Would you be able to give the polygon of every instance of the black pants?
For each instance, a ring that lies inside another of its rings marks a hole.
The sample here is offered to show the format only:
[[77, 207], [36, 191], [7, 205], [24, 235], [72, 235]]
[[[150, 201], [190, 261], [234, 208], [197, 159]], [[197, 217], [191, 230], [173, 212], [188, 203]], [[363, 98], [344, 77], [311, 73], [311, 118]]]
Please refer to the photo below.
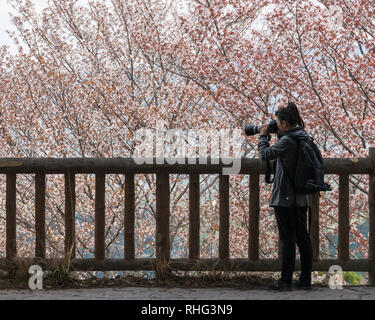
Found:
[[292, 276], [295, 268], [296, 244], [298, 246], [300, 254], [301, 267], [300, 282], [311, 284], [312, 258], [312, 249], [311, 240], [307, 230], [306, 221], [307, 215], [306, 215], [308, 207], [274, 207], [277, 223], [280, 238], [282, 242], [282, 268], [281, 277], [285, 282], [290, 283], [292, 282]]

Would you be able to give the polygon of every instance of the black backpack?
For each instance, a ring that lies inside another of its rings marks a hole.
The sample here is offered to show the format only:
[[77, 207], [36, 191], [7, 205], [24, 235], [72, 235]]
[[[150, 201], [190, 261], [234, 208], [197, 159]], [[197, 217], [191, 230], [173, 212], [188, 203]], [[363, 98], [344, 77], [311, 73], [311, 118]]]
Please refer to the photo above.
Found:
[[312, 136], [305, 139], [296, 139], [291, 136], [289, 136], [297, 141], [299, 146], [299, 154], [296, 168], [295, 179], [292, 180], [286, 168], [280, 158], [280, 161], [292, 184], [296, 193], [307, 194], [323, 191], [332, 191], [330, 185], [324, 182], [324, 165], [322, 156], [320, 150], [314, 142]]
[[[295, 193], [310, 194], [322, 191], [332, 191], [330, 185], [324, 182], [324, 165], [322, 156], [320, 151], [316, 144], [313, 142], [313, 138], [309, 136], [304, 139], [297, 139], [292, 136], [288, 136], [296, 141], [297, 141], [299, 150], [295, 177], [294, 181], [291, 177], [286, 167], [283, 163], [280, 157], [280, 162], [282, 166], [293, 186]], [[273, 183], [274, 179], [270, 179], [271, 168], [270, 165], [270, 161], [266, 161], [266, 183]], [[275, 167], [273, 165], [273, 171], [275, 171]]]

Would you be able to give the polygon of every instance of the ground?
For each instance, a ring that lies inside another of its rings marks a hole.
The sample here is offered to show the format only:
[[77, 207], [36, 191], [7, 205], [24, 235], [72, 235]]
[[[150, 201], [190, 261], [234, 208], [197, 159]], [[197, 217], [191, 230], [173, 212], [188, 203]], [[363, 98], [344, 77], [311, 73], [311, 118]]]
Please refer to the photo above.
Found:
[[104, 288], [70, 289], [20, 290], [0, 290], [0, 300], [43, 300], [47, 299], [58, 300], [64, 300], [68, 299], [77, 300], [96, 300], [101, 299], [108, 300], [318, 300], [339, 300], [343, 299], [354, 300], [375, 300], [375, 287], [363, 286], [346, 286], [342, 289], [331, 290], [329, 287], [315, 287], [312, 291], [294, 290], [290, 292], [283, 292], [271, 291], [264, 287], [255, 289], [235, 288], [227, 288], [223, 287], [215, 288], [188, 288], [166, 287], [161, 288], [149, 287], [126, 287]]

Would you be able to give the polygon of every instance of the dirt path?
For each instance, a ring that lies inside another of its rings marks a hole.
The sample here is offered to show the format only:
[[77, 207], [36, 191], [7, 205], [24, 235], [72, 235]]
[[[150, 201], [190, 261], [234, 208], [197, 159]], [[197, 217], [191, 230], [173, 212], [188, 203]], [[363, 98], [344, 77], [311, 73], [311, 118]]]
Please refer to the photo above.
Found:
[[318, 287], [311, 291], [304, 291], [296, 290], [289, 292], [277, 292], [266, 289], [254, 289], [216, 288], [157, 288], [133, 287], [111, 288], [68, 289], [58, 290], [51, 289], [43, 290], [0, 290], [0, 300], [43, 300], [47, 299], [60, 300], [72, 299], [75, 300], [97, 300], [99, 299], [112, 300], [205, 300], [283, 300], [287, 299], [298, 300], [302, 299], [311, 300], [321, 299], [328, 300], [346, 299], [363, 300], [375, 300], [375, 287], [359, 286], [347, 286], [341, 290], [332, 290], [327, 287]]

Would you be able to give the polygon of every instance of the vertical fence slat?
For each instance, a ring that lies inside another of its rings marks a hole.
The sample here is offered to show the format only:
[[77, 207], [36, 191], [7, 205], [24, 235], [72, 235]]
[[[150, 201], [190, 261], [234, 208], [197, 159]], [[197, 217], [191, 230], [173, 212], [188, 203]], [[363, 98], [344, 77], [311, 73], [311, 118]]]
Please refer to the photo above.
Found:
[[338, 231], [339, 235], [338, 242], [338, 259], [341, 261], [345, 261], [349, 259], [349, 176], [347, 173], [339, 174], [339, 222]]
[[95, 257], [97, 260], [101, 260], [105, 259], [105, 174], [99, 173], [96, 174], [95, 197]]
[[375, 148], [371, 147], [369, 150], [369, 157], [371, 161], [372, 165], [372, 172], [369, 176], [369, 192], [368, 196], [369, 210], [369, 255], [368, 253], [369, 261], [369, 283], [371, 286], [375, 286]]
[[131, 260], [135, 259], [134, 231], [135, 211], [135, 195], [134, 176], [133, 172], [125, 175], [125, 207], [124, 228], [125, 230], [124, 235], [124, 255], [126, 260]]
[[253, 261], [259, 259], [259, 227], [260, 197], [259, 174], [251, 174], [249, 184], [249, 234], [248, 255], [248, 259]]
[[46, 246], [46, 241], [45, 218], [45, 197], [46, 179], [46, 175], [42, 173], [37, 173], [35, 176], [35, 227], [36, 235], [35, 252], [35, 256], [41, 258], [45, 258]]
[[189, 259], [199, 259], [200, 255], [200, 194], [199, 173], [191, 173], [189, 176]]
[[315, 193], [310, 195], [311, 217], [310, 235], [311, 243], [312, 243], [313, 257], [313, 261], [318, 261], [319, 259], [320, 252], [319, 225], [319, 209], [320, 211], [319, 202], [320, 193], [318, 192]]
[[75, 258], [75, 203], [76, 199], [75, 190], [75, 174], [68, 171], [68, 172], [64, 174], [65, 178], [65, 255], [70, 256], [72, 259]]
[[282, 240], [281, 240], [279, 235], [278, 242], [278, 259], [281, 260], [282, 258]]
[[219, 174], [219, 201], [220, 205], [219, 220], [219, 259], [226, 260], [224, 259], [229, 259], [229, 175]]
[[6, 176], [6, 258], [12, 258], [16, 257], [17, 252], [16, 247], [16, 173], [7, 173]]
[[167, 262], [170, 257], [170, 241], [169, 228], [170, 206], [170, 197], [169, 180], [169, 176], [168, 172], [163, 171], [156, 173], [156, 258], [158, 261]]

